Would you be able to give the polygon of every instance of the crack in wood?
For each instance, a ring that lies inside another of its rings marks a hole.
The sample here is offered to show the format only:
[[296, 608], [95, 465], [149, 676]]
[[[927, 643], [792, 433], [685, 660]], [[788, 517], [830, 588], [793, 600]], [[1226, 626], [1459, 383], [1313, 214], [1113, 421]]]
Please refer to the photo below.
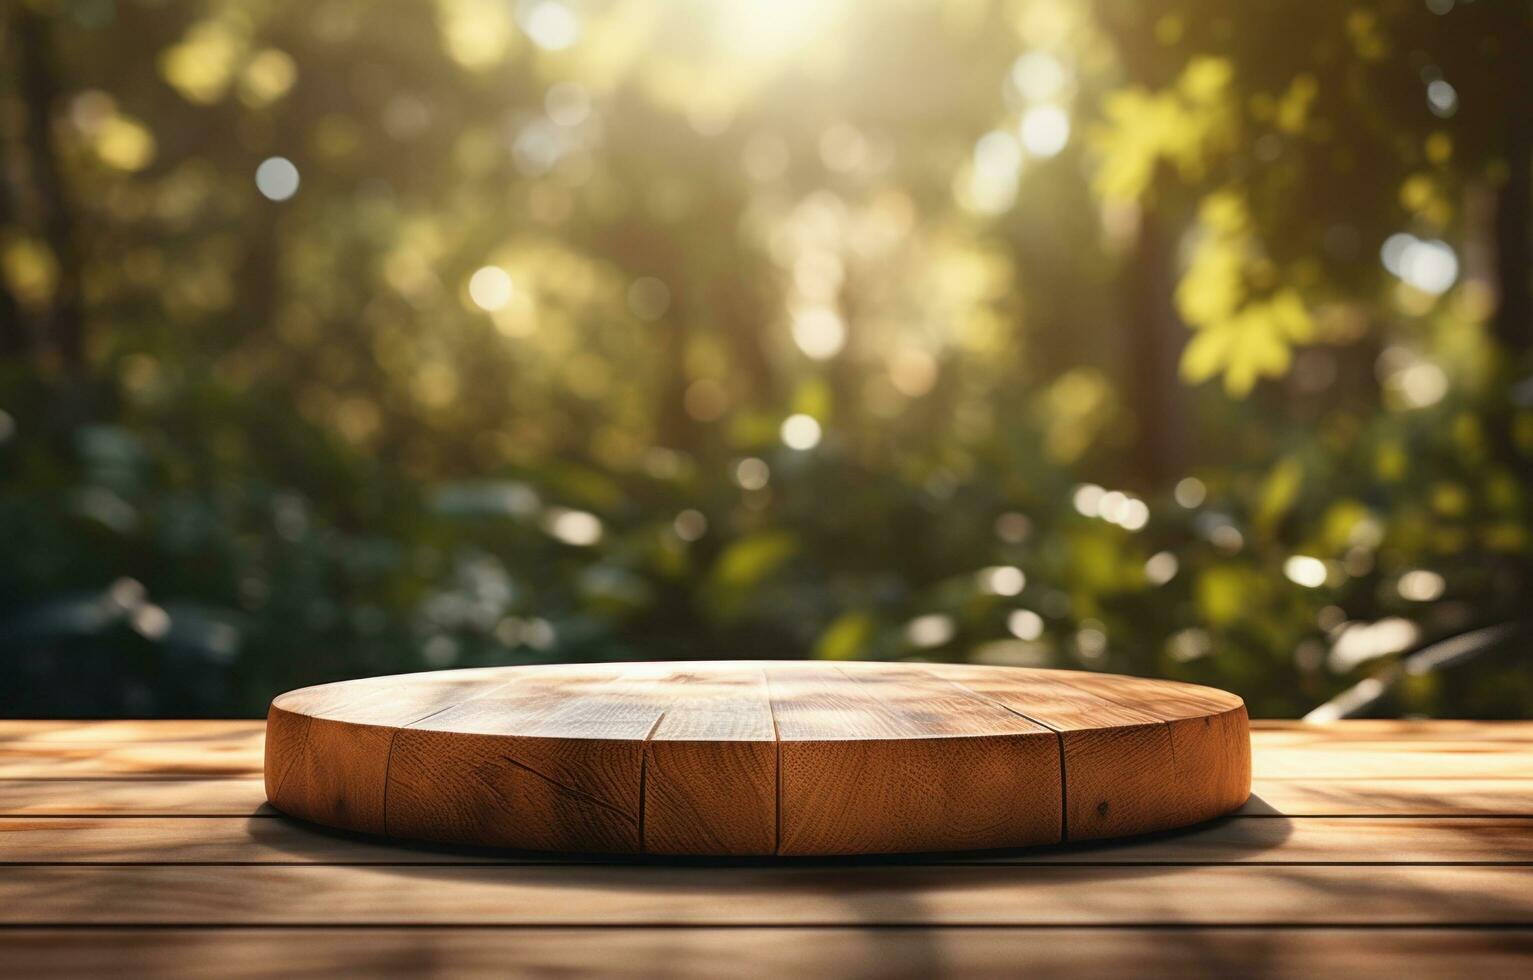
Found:
[[567, 794], [590, 804], [617, 814], [627, 821], [637, 826], [639, 822], [636, 816], [619, 807], [588, 792], [567, 784], [544, 773], [510, 756], [501, 756], [504, 760], [517, 768], [525, 771]]
[[650, 744], [665, 718], [667, 711], [662, 711], [646, 734], [640, 760], [638, 807], [638, 821], [639, 853], [647, 853], [647, 841], [645, 835], [645, 816], [648, 770], [651, 753]]

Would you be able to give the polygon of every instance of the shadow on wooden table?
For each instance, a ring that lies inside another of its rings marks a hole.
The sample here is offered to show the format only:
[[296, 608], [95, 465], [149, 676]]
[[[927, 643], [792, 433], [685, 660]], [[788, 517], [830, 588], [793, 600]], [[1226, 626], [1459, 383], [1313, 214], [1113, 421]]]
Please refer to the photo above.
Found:
[[[1292, 830], [1289, 819], [1281, 816], [1227, 817], [1193, 827], [1134, 838], [1007, 850], [837, 857], [671, 857], [651, 855], [552, 854], [379, 839], [328, 829], [280, 816], [249, 819], [250, 837], [267, 849], [287, 850], [295, 860], [368, 863], [379, 894], [455, 892], [463, 906], [504, 922], [527, 914], [545, 927], [564, 924], [638, 926], [658, 929], [657, 944], [669, 928], [685, 925], [666, 911], [680, 909], [733, 926], [819, 924], [828, 920], [859, 932], [855, 936], [902, 976], [930, 976], [952, 966], [962, 934], [941, 930], [941, 905], [953, 901], [995, 903], [998, 921], [1009, 918], [1007, 894], [1034, 879], [1042, 894], [1063, 874], [1085, 874], [1107, 891], [1115, 880], [1186, 874], [1196, 865], [1260, 862], [1262, 854], [1282, 844]], [[1060, 954], [1054, 945], [1073, 941], [1053, 927], [1014, 937], [1022, 963]], [[1218, 949], [1182, 949], [1181, 961], [1218, 966], [1222, 961]], [[1167, 942], [1199, 947], [1209, 937], [1168, 933]], [[791, 959], [790, 949], [776, 954]]]
[[1005, 849], [835, 856], [699, 856], [640, 854], [553, 853], [389, 838], [338, 830], [283, 815], [266, 805], [247, 825], [251, 840], [269, 849], [290, 851], [295, 860], [429, 867], [436, 865], [557, 865], [575, 867], [657, 867], [730, 869], [747, 868], [837, 868], [966, 865], [1065, 865], [1157, 867], [1191, 864], [1229, 864], [1256, 861], [1261, 853], [1279, 847], [1292, 833], [1292, 822], [1254, 794], [1240, 813], [1183, 828], [1129, 837]]

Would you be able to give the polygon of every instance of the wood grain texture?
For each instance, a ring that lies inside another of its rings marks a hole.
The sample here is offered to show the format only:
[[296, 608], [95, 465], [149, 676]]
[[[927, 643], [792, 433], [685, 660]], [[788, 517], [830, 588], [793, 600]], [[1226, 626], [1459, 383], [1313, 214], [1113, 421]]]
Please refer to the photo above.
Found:
[[921, 669], [896, 665], [792, 665], [775, 665], [770, 673], [771, 705], [778, 724], [780, 763], [779, 854], [792, 855], [947, 850], [1049, 843], [1060, 841], [1060, 774], [1057, 738], [1036, 723], [962, 691]]
[[[1251, 798], [1234, 813], [1246, 815], [1305, 817], [1352, 816], [1428, 817], [1433, 816], [1533, 816], [1533, 779], [1523, 778], [1401, 778], [1377, 780], [1359, 776], [1306, 782], [1300, 779], [1253, 779]], [[199, 816], [279, 814], [268, 805], [259, 773], [250, 776], [43, 778], [0, 779], [0, 816]], [[1255, 732], [1252, 737], [1254, 755], [1261, 755], [1267, 733]], [[650, 794], [648, 807], [655, 806], [655, 796]], [[763, 764], [776, 765], [770, 757]]]
[[277, 809], [327, 826], [404, 838], [527, 849], [619, 854], [836, 855], [999, 848], [1138, 834], [1200, 822], [1239, 807], [1249, 795], [1251, 774], [1246, 708], [1234, 695], [1192, 685], [1078, 672], [919, 664], [791, 662], [688, 662], [493, 668], [369, 679], [300, 690], [276, 698], [269, 713], [265, 772], [268, 797]]
[[[261, 722], [0, 722], [0, 741], [17, 776], [0, 783], [0, 976], [345, 975], [931, 976], [958, 973], [985, 976], [1525, 976], [1533, 948], [1533, 724], [1451, 722], [1253, 723], [1257, 794], [1232, 817], [1154, 836], [976, 853], [783, 859], [614, 858], [399, 842], [317, 827], [261, 806]], [[650, 775], [663, 738], [712, 744], [721, 726], [753, 749], [778, 745], [747, 689], [766, 682], [741, 674], [707, 696], [736, 703], [718, 723], [669, 701], [638, 765]], [[659, 797], [647, 778], [639, 799], [647, 820]], [[1062, 714], [1044, 738], [1068, 735]]]
[[[1315, 818], [1292, 821], [1262, 817], [1235, 817], [1206, 824], [1174, 834], [1043, 847], [927, 855], [918, 858], [877, 856], [844, 859], [846, 869], [895, 862], [1013, 864], [1370, 864], [1533, 863], [1533, 818]], [[256, 817], [140, 818], [39, 817], [0, 820], [0, 864], [127, 863], [209, 864], [316, 864], [331, 863], [387, 865], [598, 863], [611, 860], [544, 852], [403, 843], [320, 831], [292, 820]], [[767, 865], [768, 860], [740, 860], [741, 865]], [[636, 856], [626, 863], [646, 861]]]
[[642, 815], [643, 851], [655, 854], [771, 854], [776, 849], [777, 777], [776, 729], [765, 670], [754, 664], [739, 664], [703, 673], [679, 673], [676, 682], [686, 686], [685, 696], [669, 698], [664, 715], [645, 745]]
[[[1408, 779], [1373, 780], [1366, 777], [1305, 782], [1301, 780], [1253, 780], [1253, 795], [1237, 813], [1302, 817], [1382, 815], [1391, 816], [1533, 816], [1533, 779]], [[1261, 732], [1253, 737], [1253, 755], [1260, 756]]]
[[127, 977], [212, 976], [235, 978], [368, 976], [373, 977], [629, 977], [703, 980], [797, 976], [862, 978], [1031, 977], [1345, 976], [1351, 978], [1409, 978], [1508, 977], [1525, 975], [1533, 949], [1533, 929], [1231, 929], [825, 928], [644, 929], [640, 928], [457, 929], [432, 927], [405, 929], [78, 929], [62, 937], [57, 931], [18, 929], [4, 937], [10, 968], [22, 977]]
[[11, 866], [0, 877], [0, 925], [219, 925], [376, 924], [564, 926], [915, 926], [919, 925], [1122, 926], [1158, 922], [1188, 925], [1533, 925], [1533, 868], [1522, 866], [1321, 865], [1127, 866], [869, 864], [852, 869], [845, 866], [548, 865], [512, 866], [171, 865]]
[[241, 735], [208, 743], [156, 742], [53, 743], [41, 745], [0, 744], [0, 779], [19, 778], [45, 778], [138, 775], [164, 777], [258, 775], [262, 770], [262, 735], [258, 728]]

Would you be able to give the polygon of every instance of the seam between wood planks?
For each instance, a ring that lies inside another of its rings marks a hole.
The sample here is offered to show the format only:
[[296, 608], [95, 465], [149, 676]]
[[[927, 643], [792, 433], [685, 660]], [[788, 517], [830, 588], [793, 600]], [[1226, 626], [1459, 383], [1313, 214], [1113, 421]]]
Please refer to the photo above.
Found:
[[1068, 842], [1068, 784], [1065, 747], [1062, 730], [1042, 720], [1032, 717], [1001, 702], [990, 698], [957, 681], [926, 671], [921, 671], [928, 676], [948, 683], [967, 695], [978, 700], [989, 703], [1055, 734], [1057, 743], [1060, 775], [1060, 843]]
[[762, 666], [761, 671], [766, 690], [768, 706], [773, 729], [774, 743], [774, 838], [773, 856], [779, 856], [781, 851], [782, 822], [782, 741], [775, 706], [775, 700], [772, 690], [771, 671], [767, 668]]
[[[442, 713], [465, 704], [497, 693], [515, 682], [514, 678], [472, 697], [445, 706], [413, 720], [404, 725], [391, 727], [383, 777], [381, 825], [382, 836], [388, 837], [388, 807], [387, 800], [391, 778], [392, 760], [399, 731], [410, 728]], [[309, 716], [312, 723], [313, 716]]]
[[[1110, 694], [1081, 687], [1066, 680], [1060, 680], [1059, 683], [1076, 691], [1093, 696], [1122, 708], [1148, 714], [1147, 710], [1141, 705], [1137, 705], [1120, 700]], [[1173, 774], [1176, 770], [1175, 751], [1176, 742], [1171, 725], [1171, 721], [1162, 719], [1159, 723], [1167, 741], [1171, 759]], [[1212, 716], [1205, 715], [1205, 721]], [[1248, 745], [1250, 744], [1248, 727]], [[1240, 699], [1243, 707], [1244, 700]]]
[[1412, 921], [1359, 923], [1283, 921], [1216, 923], [1143, 921], [1119, 923], [924, 923], [880, 922], [838, 923], [723, 923], [703, 925], [665, 921], [613, 924], [599, 921], [567, 923], [403, 922], [346, 921], [335, 923], [298, 922], [254, 923], [232, 921], [194, 924], [150, 922], [101, 924], [49, 922], [29, 923], [0, 923], [0, 933], [34, 931], [66, 932], [79, 931], [167, 931], [194, 932], [228, 930], [247, 931], [381, 931], [385, 930], [432, 931], [596, 931], [783, 931], [808, 930], [828, 932], [977, 930], [1031, 932], [1088, 931], [1163, 931], [1167, 932], [1226, 931], [1528, 932], [1533, 934], [1533, 924], [1491, 921], [1430, 924]]
[[[1533, 812], [1423, 813], [1231, 813], [1215, 819], [1226, 820], [1259, 820], [1282, 819], [1294, 821], [1315, 820], [1438, 821], [1497, 820], [1533, 820]], [[50, 811], [33, 813], [0, 813], [0, 821], [91, 820], [125, 820], [180, 819], [245, 821], [252, 819], [293, 819], [277, 811], [240, 813], [222, 812], [109, 812]], [[1183, 829], [1194, 831], [1203, 826], [1195, 824]]]
[[640, 854], [648, 853], [645, 826], [647, 772], [651, 753], [651, 743], [666, 716], [667, 711], [663, 710], [645, 736], [641, 750], [637, 812], [637, 826], [639, 849]]
[[[293, 861], [0, 861], [0, 868], [295, 868], [301, 869], [362, 868], [378, 870], [516, 868], [532, 869], [599, 868], [614, 871], [828, 871], [956, 869], [976, 870], [1120, 868], [1150, 870], [1158, 868], [1480, 868], [1513, 870], [1533, 868], [1533, 861], [1293, 861], [1223, 861], [1163, 860], [1154, 862], [1117, 860], [1049, 861], [972, 858], [910, 860], [908, 855], [890, 855], [904, 860], [857, 863], [782, 863], [795, 859], [766, 856], [752, 859], [739, 856], [721, 864], [718, 858], [697, 857], [687, 862], [675, 856], [652, 856], [651, 860], [636, 860], [634, 854], [582, 859], [451, 861], [431, 862]], [[806, 862], [822, 860], [803, 857]]]

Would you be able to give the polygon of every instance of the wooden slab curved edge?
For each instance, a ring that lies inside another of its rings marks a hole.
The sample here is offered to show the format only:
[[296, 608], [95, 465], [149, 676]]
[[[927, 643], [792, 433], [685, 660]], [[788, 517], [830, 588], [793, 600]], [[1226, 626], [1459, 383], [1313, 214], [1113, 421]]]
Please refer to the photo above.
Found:
[[391, 837], [535, 850], [623, 854], [780, 856], [946, 851], [1025, 846], [1141, 834], [1198, 823], [1232, 811], [1248, 799], [1251, 781], [1249, 719], [1240, 697], [1198, 685], [1075, 671], [927, 664], [780, 662], [676, 663], [487, 668], [376, 678], [300, 689], [274, 699], [267, 720], [265, 786], [269, 802], [284, 813], [331, 827]]

